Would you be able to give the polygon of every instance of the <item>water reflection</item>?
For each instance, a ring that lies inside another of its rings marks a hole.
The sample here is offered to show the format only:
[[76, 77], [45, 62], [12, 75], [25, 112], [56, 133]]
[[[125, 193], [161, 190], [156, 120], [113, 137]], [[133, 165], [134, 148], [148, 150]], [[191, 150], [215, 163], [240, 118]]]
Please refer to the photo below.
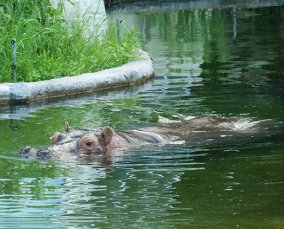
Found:
[[[186, 171], [192, 171], [202, 169], [204, 163], [195, 163], [193, 158], [203, 156], [198, 154], [176, 155], [171, 152], [167, 155], [164, 155], [164, 149], [158, 149], [150, 148], [150, 155], [140, 150], [131, 152], [125, 155], [122, 162], [117, 162], [112, 167], [112, 172], [107, 168], [100, 165], [91, 163], [85, 164], [64, 163], [58, 166], [63, 168], [64, 173], [56, 178], [45, 177], [31, 178], [23, 178], [18, 181], [18, 190], [13, 194], [6, 195], [2, 194], [0, 200], [0, 218], [5, 220], [1, 225], [5, 227], [18, 225], [18, 220], [24, 217], [20, 224], [24, 227], [31, 227], [31, 221], [37, 224], [38, 227], [64, 227], [93, 227], [116, 226], [118, 222], [124, 227], [141, 226], [148, 228], [152, 228], [156, 225], [156, 220], [162, 220], [158, 227], [162, 227], [168, 224], [162, 219], [166, 219], [171, 214], [170, 212], [176, 202], [173, 184], [180, 181], [180, 176]], [[172, 165], [171, 160], [179, 158], [179, 164]], [[12, 223], [7, 220], [11, 218], [14, 219]], [[11, 201], [5, 201], [11, 197]]]
[[[114, 173], [108, 175], [103, 179], [98, 179], [96, 183], [94, 176], [91, 183], [83, 179], [84, 185], [90, 188], [82, 192], [80, 185], [81, 182], [73, 178], [76, 186], [72, 188], [72, 193], [69, 192], [63, 200], [66, 207], [64, 216], [74, 216], [74, 223], [68, 218], [67, 225], [75, 225], [78, 227], [85, 225], [95, 225], [101, 227], [107, 225], [113, 227], [119, 222], [122, 226], [141, 225], [153, 225], [151, 218], [158, 218], [167, 214], [166, 210], [174, 200], [170, 192], [172, 180], [171, 177], [175, 176], [174, 174], [164, 175], [151, 171], [147, 171], [143, 168], [140, 172], [120, 166]], [[82, 219], [83, 222], [79, 223], [77, 218], [77, 214], [90, 216]], [[169, 192], [166, 196], [157, 194], [163, 189], [165, 193]], [[90, 173], [90, 169], [88, 165], [88, 173]], [[85, 173], [82, 174], [83, 178]]]
[[284, 4], [283, 0], [229, 0], [225, 1], [219, 0], [213, 0], [209, 1], [203, 0], [198, 1], [184, 0], [178, 1], [180, 0], [175, 0], [173, 1], [167, 1], [161, 2], [149, 1], [142, 4], [138, 1], [131, 4], [121, 4], [124, 2], [120, 2], [120, 4], [109, 9], [111, 11], [143, 12], [147, 12], [149, 11], [154, 12], [161, 11], [176, 10], [176, 11], [185, 9], [189, 10], [204, 9], [220, 9], [236, 7], [245, 8], [251, 8], [275, 6], [280, 6]]
[[[134, 228], [239, 228], [282, 228], [284, 224], [283, 219], [283, 131], [284, 111], [283, 107], [284, 95], [282, 41], [284, 26], [283, 5], [278, 7], [249, 8], [237, 7], [235, 12], [232, 4], [229, 8], [205, 8], [173, 10], [143, 10], [125, 13], [125, 22], [143, 29], [142, 37], [146, 49], [152, 54], [157, 74], [155, 81], [149, 85], [133, 90], [102, 95], [95, 95], [63, 101], [45, 102], [28, 106], [7, 108], [1, 106], [0, 135], [0, 227], [9, 228], [29, 227], [55, 228], [77, 227], [88, 228]], [[221, 133], [216, 137], [204, 138], [200, 135], [185, 144], [135, 149], [113, 158], [107, 164], [102, 160], [95, 161], [73, 160], [62, 162], [54, 162], [26, 161], [19, 158], [18, 151], [24, 145], [42, 147], [49, 143], [49, 137], [56, 131], [61, 130], [67, 118], [73, 127], [88, 126], [112, 126], [117, 129], [134, 129], [142, 126], [155, 125], [159, 122], [173, 122], [189, 116], [213, 115], [220, 117], [235, 117], [243, 121], [253, 117], [257, 120], [269, 119], [274, 123], [269, 129], [264, 128], [248, 133], [230, 136]], [[275, 1], [257, 1], [261, 6]], [[208, 1], [191, 1], [192, 5]], [[209, 4], [220, 4], [219, 0]]]
[[[260, 223], [259, 219], [263, 213], [269, 217], [274, 216], [274, 225], [281, 225], [281, 221], [276, 212], [281, 210], [281, 206], [274, 201], [279, 201], [283, 182], [278, 180], [273, 174], [281, 168], [281, 154], [267, 155], [267, 150], [277, 150], [273, 146], [262, 151], [263, 147], [248, 146], [237, 146], [225, 147], [221, 144], [214, 146], [203, 148], [190, 145], [171, 145], [160, 148], [151, 148], [134, 150], [125, 154], [112, 165], [108, 165], [92, 162], [64, 162], [56, 165], [56, 171], [62, 171], [54, 176], [49, 173], [40, 173], [28, 174], [18, 180], [1, 180], [1, 184], [17, 184], [18, 188], [13, 187], [14, 193], [2, 185], [0, 203], [0, 219], [2, 227], [17, 227], [20, 220], [23, 227], [30, 227], [34, 222], [39, 227], [49, 228], [84, 227], [115, 227], [119, 222], [119, 227], [172, 228], [190, 225], [195, 228], [201, 227], [200, 221], [206, 229], [216, 225], [231, 227], [238, 225], [263, 225], [268, 226], [272, 224], [270, 219]], [[52, 164], [48, 165], [41, 164], [40, 168], [55, 169]], [[260, 215], [255, 215], [254, 209], [258, 209]], [[254, 213], [248, 215], [245, 208]], [[34, 169], [39, 166], [35, 162]], [[270, 188], [274, 190], [271, 195]], [[26, 164], [26, 169], [31, 171]], [[217, 217], [222, 221], [216, 221]], [[269, 178], [270, 182], [264, 181]], [[246, 153], [250, 152], [251, 156]]]
[[0, 107], [0, 119], [21, 120], [25, 119], [34, 113], [38, 112], [40, 110], [46, 109], [52, 107], [52, 108], [66, 106], [71, 108], [76, 106], [98, 101], [102, 100], [119, 99], [129, 98], [139, 91], [146, 90], [151, 88], [151, 83], [147, 83], [140, 86], [126, 88], [124, 89], [120, 89], [109, 91], [98, 92], [96, 93], [78, 96], [69, 96], [68, 98], [40, 100], [34, 102], [30, 104], [16, 105], [4, 106]]

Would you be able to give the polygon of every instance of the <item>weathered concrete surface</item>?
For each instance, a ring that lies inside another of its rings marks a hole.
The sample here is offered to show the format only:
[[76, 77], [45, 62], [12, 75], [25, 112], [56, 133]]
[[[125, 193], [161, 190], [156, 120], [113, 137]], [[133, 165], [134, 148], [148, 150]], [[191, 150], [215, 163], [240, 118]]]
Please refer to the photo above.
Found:
[[63, 96], [70, 95], [83, 94], [85, 93], [106, 90], [134, 85], [143, 83], [153, 78], [154, 78], [154, 70], [151, 58], [147, 53], [141, 50], [139, 53], [139, 58], [135, 61], [123, 65], [119, 67], [108, 69], [93, 73], [87, 73], [76, 76], [59, 78], [37, 82], [27, 83], [6, 83], [0, 84], [0, 104], [12, 104], [29, 103], [37, 99], [54, 98], [65, 97]]

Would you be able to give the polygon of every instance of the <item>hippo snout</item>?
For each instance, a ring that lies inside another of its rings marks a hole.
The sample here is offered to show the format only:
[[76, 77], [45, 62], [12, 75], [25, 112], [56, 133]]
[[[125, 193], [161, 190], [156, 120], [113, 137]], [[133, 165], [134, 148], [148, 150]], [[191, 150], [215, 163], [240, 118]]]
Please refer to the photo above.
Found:
[[47, 160], [51, 158], [51, 154], [49, 149], [45, 148], [44, 148], [37, 150], [28, 146], [22, 149], [21, 150], [19, 154], [24, 158], [36, 158], [42, 160]]

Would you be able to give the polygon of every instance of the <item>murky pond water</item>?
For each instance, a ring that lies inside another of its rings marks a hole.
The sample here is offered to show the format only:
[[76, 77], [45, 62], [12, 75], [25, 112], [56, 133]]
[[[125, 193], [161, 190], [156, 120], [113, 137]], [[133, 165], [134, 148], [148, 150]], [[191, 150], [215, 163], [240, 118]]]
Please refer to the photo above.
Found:
[[[284, 228], [284, 164], [284, 78], [283, 74], [284, 52], [284, 10], [283, 6], [251, 8], [241, 7], [179, 9], [174, 7], [163, 10], [154, 8], [123, 13], [126, 22], [142, 29], [141, 38], [145, 47], [153, 57], [156, 70], [156, 80], [142, 87], [66, 100], [24, 106], [0, 108], [0, 228], [183, 228]], [[217, 135], [210, 140], [201, 137], [183, 144], [174, 144], [136, 148], [114, 157], [110, 162], [73, 160], [47, 162], [21, 159], [18, 155], [19, 149], [27, 144], [37, 147], [49, 144], [49, 137], [56, 131], [61, 130], [66, 119], [75, 127], [90, 125], [95, 126], [111, 126], [117, 129], [131, 129], [163, 122], [179, 121], [186, 117], [213, 116], [247, 120], [247, 126], [256, 121], [269, 119], [269, 127], [259, 125], [257, 131], [250, 133], [245, 131], [229, 137]]]

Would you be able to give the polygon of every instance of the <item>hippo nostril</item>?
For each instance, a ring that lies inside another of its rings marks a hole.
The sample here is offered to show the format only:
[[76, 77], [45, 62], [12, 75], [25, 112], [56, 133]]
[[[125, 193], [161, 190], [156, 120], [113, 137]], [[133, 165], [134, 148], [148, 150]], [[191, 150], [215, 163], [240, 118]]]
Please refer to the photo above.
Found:
[[28, 158], [30, 153], [31, 153], [32, 149], [32, 148], [28, 146], [26, 147], [22, 149], [21, 148], [20, 155], [23, 157]]
[[39, 150], [38, 150], [36, 154], [37, 158], [43, 160], [49, 160], [51, 157], [50, 150], [46, 148], [44, 148]]

